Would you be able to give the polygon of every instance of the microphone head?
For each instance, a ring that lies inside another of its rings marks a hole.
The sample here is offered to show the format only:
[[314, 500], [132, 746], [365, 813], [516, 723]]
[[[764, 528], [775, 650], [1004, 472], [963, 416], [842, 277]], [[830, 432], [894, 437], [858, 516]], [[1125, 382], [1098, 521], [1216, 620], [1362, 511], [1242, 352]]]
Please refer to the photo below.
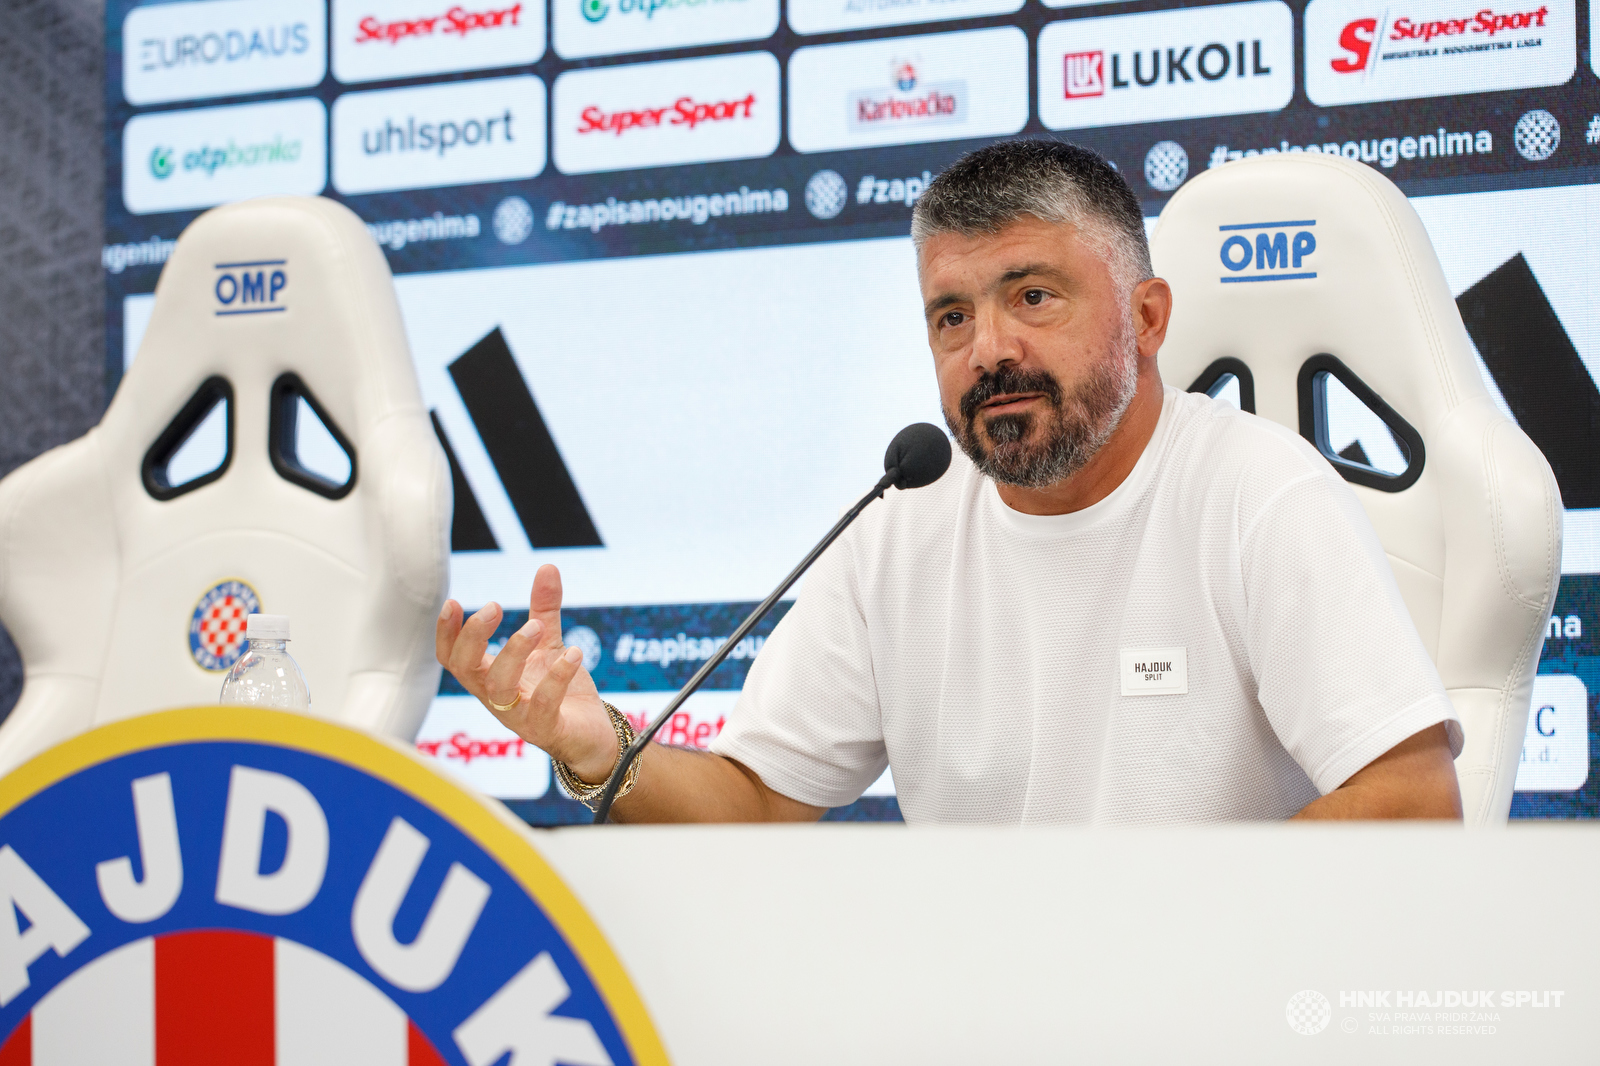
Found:
[[884, 462], [886, 474], [895, 474], [894, 487], [904, 489], [923, 487], [939, 479], [948, 469], [951, 459], [951, 444], [944, 431], [929, 423], [916, 423], [902, 429], [892, 440], [886, 453]]

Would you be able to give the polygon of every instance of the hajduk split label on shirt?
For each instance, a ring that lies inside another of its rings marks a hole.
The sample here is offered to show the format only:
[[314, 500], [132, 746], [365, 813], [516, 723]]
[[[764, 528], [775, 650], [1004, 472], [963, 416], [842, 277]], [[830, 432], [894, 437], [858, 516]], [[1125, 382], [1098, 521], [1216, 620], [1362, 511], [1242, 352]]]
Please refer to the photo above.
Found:
[[1128, 696], [1175, 694], [1188, 694], [1186, 647], [1160, 648], [1137, 647], [1121, 649], [1121, 695]]

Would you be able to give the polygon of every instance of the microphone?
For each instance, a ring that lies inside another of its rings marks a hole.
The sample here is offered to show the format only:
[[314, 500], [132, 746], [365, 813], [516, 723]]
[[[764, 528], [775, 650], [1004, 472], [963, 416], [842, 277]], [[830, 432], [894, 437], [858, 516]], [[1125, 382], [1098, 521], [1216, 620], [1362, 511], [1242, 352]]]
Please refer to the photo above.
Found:
[[873, 500], [880, 498], [890, 486], [903, 490], [928, 486], [944, 474], [951, 460], [951, 443], [943, 431], [929, 423], [917, 423], [904, 428], [892, 439], [884, 458], [885, 474], [870, 491], [855, 504], [714, 653], [629, 746], [610, 775], [595, 811], [594, 825], [606, 824], [618, 790], [630, 767], [661, 728], [728, 655], [770, 611], [780, 598]]

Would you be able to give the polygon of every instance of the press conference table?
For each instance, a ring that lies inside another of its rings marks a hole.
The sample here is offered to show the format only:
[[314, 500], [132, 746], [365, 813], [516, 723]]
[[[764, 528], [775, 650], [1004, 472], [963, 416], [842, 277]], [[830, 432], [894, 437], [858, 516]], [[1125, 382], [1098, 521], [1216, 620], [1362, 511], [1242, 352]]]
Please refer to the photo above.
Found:
[[1414, 825], [1244, 826], [1183, 830], [992, 830], [829, 824], [785, 827], [612, 827], [535, 831], [535, 844], [581, 898], [620, 955], [676, 1063], [771, 1064], [1121, 1062], [1431, 1062], [1590, 1062], [1600, 1051], [1600, 826], [1522, 823], [1496, 833]]

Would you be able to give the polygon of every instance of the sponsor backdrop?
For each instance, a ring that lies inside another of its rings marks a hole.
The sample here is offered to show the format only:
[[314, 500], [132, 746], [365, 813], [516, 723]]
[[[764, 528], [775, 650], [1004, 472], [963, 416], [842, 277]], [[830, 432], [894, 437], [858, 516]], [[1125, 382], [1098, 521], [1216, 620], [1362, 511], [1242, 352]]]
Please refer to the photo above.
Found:
[[[522, 623], [531, 574], [545, 561], [562, 567], [569, 607], [563, 624], [604, 694], [639, 722], [660, 707], [877, 472], [884, 443], [906, 421], [939, 419], [906, 231], [911, 209], [935, 173], [970, 148], [1017, 133], [1066, 137], [1099, 149], [1128, 177], [1152, 218], [1188, 177], [1232, 159], [1277, 152], [1335, 153], [1380, 169], [1412, 196], [1437, 245], [1493, 394], [1551, 458], [1568, 509], [1562, 588], [1546, 645], [1512, 813], [1520, 818], [1600, 815], [1595, 689], [1600, 688], [1600, 324], [1591, 295], [1600, 279], [1600, 83], [1588, 10], [1572, 0], [1272, 0], [1203, 4], [982, 0], [214, 0], [107, 4], [107, 362], [113, 384], [137, 352], [158, 274], [182, 228], [207, 206], [266, 193], [327, 194], [362, 216], [393, 268], [423, 390], [455, 478], [452, 593], [473, 609], [492, 599], [510, 608], [501, 636]], [[554, 788], [546, 759], [505, 730], [446, 676], [417, 748], [539, 825], [588, 817]], [[704, 748], [720, 729], [776, 617], [745, 640], [661, 738]], [[1337, 448], [1381, 470], [1400, 460], [1393, 439], [1357, 399], [1339, 396]], [[841, 818], [898, 818], [888, 775]], [[214, 433], [196, 432], [186, 463], [203, 474]]]

